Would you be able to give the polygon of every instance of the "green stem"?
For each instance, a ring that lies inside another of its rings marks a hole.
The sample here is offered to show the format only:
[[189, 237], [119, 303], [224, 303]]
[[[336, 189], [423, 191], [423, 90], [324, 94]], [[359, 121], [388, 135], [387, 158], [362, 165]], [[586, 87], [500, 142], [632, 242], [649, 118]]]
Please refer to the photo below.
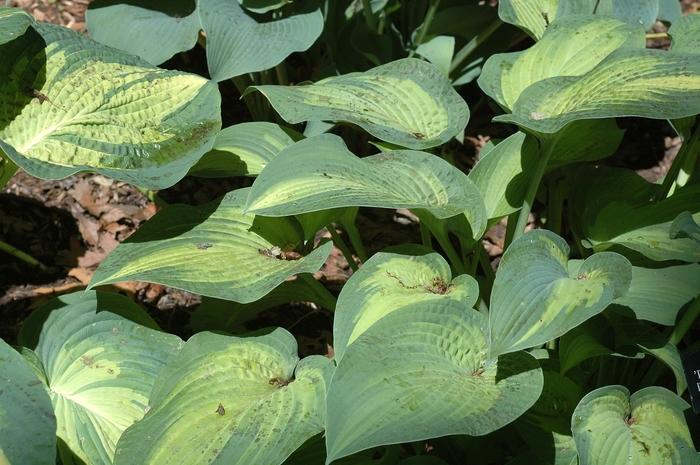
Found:
[[467, 274], [468, 274], [473, 277], [477, 275], [476, 274], [479, 262], [479, 250], [480, 249], [476, 248], [473, 253], [470, 259], [470, 260], [467, 261], [467, 265], [468, 269]]
[[698, 118], [695, 123], [694, 127], [689, 138], [684, 140], [680, 149], [662, 183], [662, 188], [659, 194], [658, 199], [666, 198], [671, 193], [672, 189], [675, 184], [682, 169], [690, 158], [697, 157], [700, 150], [700, 118]]
[[493, 283], [495, 279], [495, 274], [490, 261], [488, 255], [482, 245], [478, 250], [479, 255], [478, 255], [482, 270], [483, 270], [485, 275], [489, 282], [489, 283]]
[[[433, 21], [441, 0], [431, 0], [424, 20], [421, 26], [417, 37], [414, 45], [417, 47], [423, 43], [425, 39], [427, 33]], [[409, 52], [409, 57], [412, 57], [415, 53], [415, 48]]]
[[0, 189], [4, 188], [17, 171], [17, 166], [12, 162], [1, 157], [0, 158]]
[[523, 204], [518, 217], [513, 237], [513, 242], [524, 234], [535, 198], [553, 151], [555, 145], [553, 141], [547, 141], [545, 150], [541, 150], [540, 157], [535, 171], [530, 178], [529, 183]]
[[432, 236], [429, 229], [425, 224], [426, 223], [421, 222], [420, 225], [420, 231], [422, 244], [426, 247], [433, 249], [432, 239]]
[[547, 223], [548, 229], [558, 235], [561, 234], [563, 198], [562, 193], [562, 186], [558, 179], [549, 183], [548, 214]]
[[676, 345], [681, 341], [694, 322], [700, 314], [700, 298], [696, 298], [687, 310], [686, 310], [681, 319], [676, 325], [670, 337], [669, 342]]
[[13, 256], [31, 266], [37, 267], [42, 270], [46, 270], [49, 268], [44, 264], [30, 255], [5, 242], [0, 240], [0, 250], [8, 254]]
[[279, 85], [285, 85], [285, 86], [289, 84], [289, 82], [286, 65], [284, 61], [275, 67], [276, 77], [277, 75], [277, 80]]
[[363, 8], [363, 12], [367, 23], [369, 27], [372, 31], [376, 32], [378, 31], [376, 19], [372, 11], [371, 4], [371, 0], [362, 0]]
[[452, 61], [449, 72], [451, 74], [460, 68], [466, 60], [478, 47], [495, 33], [503, 23], [501, 20], [496, 20], [460, 49], [455, 55]]
[[518, 217], [520, 212], [516, 210], [516, 211], [510, 214], [507, 218], [506, 230], [506, 234], [504, 240], [504, 252], [512, 242], [514, 235]]
[[457, 252], [454, 248], [452, 244], [447, 235], [435, 235], [436, 238], [439, 244], [447, 256], [455, 271], [460, 275], [466, 273], [466, 270]]
[[339, 249], [346, 259], [349, 265], [354, 272], [358, 271], [358, 266], [355, 261], [350, 250], [345, 242], [337, 232], [335, 228], [332, 224], [328, 224], [326, 227], [330, 234], [335, 245]]
[[350, 240], [350, 242], [357, 255], [359, 259], [363, 262], [367, 261], [368, 255], [360, 234], [359, 231], [354, 223], [351, 222], [347, 224], [343, 223], [343, 226]]
[[318, 299], [321, 306], [331, 311], [335, 311], [337, 299], [326, 287], [313, 277], [313, 275], [308, 273], [303, 273], [298, 275], [298, 277], [312, 288]]

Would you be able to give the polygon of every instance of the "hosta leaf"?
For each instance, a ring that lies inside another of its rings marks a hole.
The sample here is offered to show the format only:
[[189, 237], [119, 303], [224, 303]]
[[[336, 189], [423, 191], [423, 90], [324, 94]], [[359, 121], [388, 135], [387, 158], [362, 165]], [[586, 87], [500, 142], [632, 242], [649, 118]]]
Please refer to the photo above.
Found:
[[107, 311], [123, 317], [138, 324], [154, 329], [159, 329], [157, 323], [149, 316], [147, 312], [130, 298], [122, 295], [106, 292], [82, 291], [56, 297], [34, 311], [24, 320], [18, 338], [19, 345], [33, 349], [38, 344], [43, 325], [53, 311], [66, 307], [82, 308], [86, 311]]
[[612, 53], [591, 71], [579, 77], [557, 77], [537, 82], [523, 91], [513, 107], [513, 114], [497, 116], [494, 120], [515, 123], [524, 128], [541, 133], [555, 133], [575, 120], [631, 116], [659, 119], [677, 119], [700, 113], [700, 62], [696, 55], [655, 50], [634, 50], [622, 49]]
[[184, 176], [189, 168], [209, 149], [220, 126], [220, 96], [215, 85], [198, 76], [153, 68], [144, 61], [100, 44], [66, 28], [47, 24], [37, 24], [42, 40], [34, 33], [28, 33], [0, 49], [0, 75], [9, 76], [0, 83], [0, 149], [19, 166], [31, 174], [43, 178], [57, 179], [85, 170], [93, 170], [123, 180], [156, 189], [170, 186]]
[[4, 7], [0, 7], [0, 45], [7, 43], [23, 35], [25, 32], [34, 22], [33, 18], [29, 14], [18, 8]]
[[[527, 182], [536, 166], [540, 153], [536, 138], [527, 138], [523, 132], [516, 132], [490, 150], [481, 150], [479, 161], [469, 173], [469, 177], [481, 192], [485, 202], [489, 219], [500, 218], [516, 211], [522, 207], [528, 184]], [[555, 168], [579, 161], [590, 161], [604, 158], [614, 153], [622, 140], [624, 132], [618, 128], [614, 120], [601, 120], [579, 121], [567, 126], [558, 134], [548, 166], [548, 171]], [[594, 138], [589, 137], [591, 133], [599, 135]]]
[[673, 373], [676, 383], [676, 391], [679, 396], [687, 389], [687, 384], [684, 369], [679, 351], [675, 344], [669, 342], [659, 347], [654, 347], [642, 344], [638, 345], [641, 349], [655, 357], [667, 366]]
[[613, 348], [615, 344], [615, 333], [602, 317], [590, 319], [568, 332], [559, 339], [559, 351], [558, 353], [561, 373], [564, 374], [587, 359], [604, 355], [608, 355], [614, 352]]
[[[655, 261], [676, 260], [690, 262], [700, 262], [700, 243], [692, 239], [681, 236], [671, 239], [669, 233], [672, 227], [672, 221], [667, 222], [636, 228], [605, 240], [591, 240], [590, 242], [596, 250], [601, 250], [618, 245], [634, 250]], [[700, 211], [692, 216], [700, 222]]]
[[535, 168], [539, 153], [537, 144], [535, 139], [528, 139], [524, 133], [518, 131], [495, 146], [482, 149], [478, 162], [469, 173], [468, 177], [474, 183], [481, 193], [486, 207], [487, 215], [489, 219], [502, 217], [519, 210], [522, 206], [527, 188], [527, 177], [526, 173]]
[[57, 421], [59, 438], [63, 440], [73, 453], [87, 464], [111, 464], [117, 441], [126, 428], [143, 417], [153, 383], [163, 367], [180, 350], [182, 342], [178, 337], [143, 327], [110, 312], [95, 313], [95, 307], [76, 305], [53, 311], [43, 327], [36, 353], [44, 368]]
[[247, 303], [261, 298], [292, 275], [318, 271], [330, 253], [332, 243], [327, 243], [300, 259], [285, 259], [286, 245], [269, 236], [291, 229], [286, 218], [265, 225], [252, 214], [243, 213], [243, 206], [250, 189], [239, 189], [204, 207], [194, 207], [183, 205], [172, 205], [162, 210], [108, 256], [95, 273], [91, 286], [130, 280], [154, 282], [207, 296]]
[[286, 281], [274, 289], [270, 293], [254, 302], [243, 304], [224, 300], [205, 298], [190, 317], [190, 324], [195, 332], [206, 331], [226, 331], [233, 334], [244, 332], [247, 330], [245, 326], [246, 321], [252, 319], [262, 311], [292, 302], [312, 302], [324, 308], [331, 310], [335, 310], [335, 301], [329, 299], [327, 294], [322, 295], [304, 280], [300, 279]]
[[643, 30], [611, 18], [578, 15], [558, 20], [550, 25], [541, 40], [526, 51], [494, 55], [489, 58], [478, 81], [481, 88], [504, 108], [511, 109], [525, 89], [535, 83], [549, 78], [563, 76], [580, 76], [588, 72], [614, 51], [621, 48], [632, 48], [643, 49], [645, 45], [645, 36]]
[[411, 256], [388, 253], [377, 253], [364, 263], [361, 269], [353, 274], [339, 295], [334, 321], [334, 349], [336, 362], [340, 362], [347, 347], [374, 324], [394, 311], [411, 303], [424, 302], [429, 306], [431, 301], [450, 299], [469, 307], [474, 305], [479, 295], [478, 283], [471, 277], [467, 275], [458, 276], [453, 281], [449, 265], [439, 254], [433, 253], [421, 256]]
[[503, 256], [492, 291], [490, 318], [490, 351], [492, 356], [533, 347], [559, 337], [602, 311], [615, 299], [624, 295], [629, 287], [632, 275], [630, 262], [619, 254], [608, 252], [593, 255], [571, 272], [567, 269], [568, 246], [564, 240], [555, 234], [545, 230], [535, 230], [514, 241]]
[[118, 4], [99, 8], [91, 8], [87, 10], [86, 16], [87, 26], [92, 38], [99, 42], [140, 57], [154, 65], [158, 65], [166, 61], [179, 52], [187, 51], [193, 48], [197, 42], [200, 26], [198, 14], [194, 12], [184, 17], [176, 17], [162, 12], [126, 4]]
[[541, 38], [547, 27], [547, 22], [556, 19], [559, 0], [503, 0], [499, 2], [499, 17], [503, 21], [520, 27], [535, 39]]
[[463, 131], [469, 119], [469, 110], [463, 99], [456, 93], [447, 77], [435, 66], [422, 60], [407, 58], [382, 65], [365, 72], [327, 78], [311, 85], [289, 86], [255, 86], [257, 90], [264, 94], [283, 119], [293, 124], [309, 121], [343, 121], [355, 124], [381, 140], [413, 149], [422, 149], [441, 145]]
[[216, 136], [211, 152], [207, 153], [191, 170], [189, 174], [205, 177], [222, 177], [246, 175], [255, 176], [259, 174], [269, 161], [277, 155], [281, 150], [294, 143], [288, 132], [277, 124], [265, 122], [250, 122], [239, 124], [225, 128]]
[[44, 384], [20, 354], [0, 339], [0, 465], [53, 465], [55, 461], [56, 439], [56, 422], [51, 403]]
[[602, 0], [598, 6], [597, 13], [603, 15], [609, 15], [636, 26], [641, 26], [645, 30], [649, 30], [656, 20], [660, 13], [659, 4], [660, 0]]
[[542, 393], [537, 401], [522, 418], [545, 431], [550, 431], [562, 434], [570, 434], [570, 418], [576, 406], [583, 395], [581, 387], [569, 378], [555, 371], [543, 370], [544, 380], [544, 387]]
[[678, 313], [683, 306], [700, 294], [700, 265], [696, 264], [684, 265], [650, 269], [636, 266], [632, 267], [632, 280], [628, 293], [613, 302], [631, 308], [638, 319], [651, 321], [662, 325], [671, 326], [675, 324]]
[[470, 220], [473, 232], [481, 229], [486, 224], [486, 214], [480, 193], [466, 175], [442, 159], [428, 153], [405, 150], [388, 152], [364, 158], [358, 158], [348, 150], [341, 138], [335, 135], [327, 134], [301, 141], [285, 149], [269, 163], [253, 184], [247, 204], [247, 210], [266, 216], [282, 216], [306, 213], [340, 207], [360, 206], [386, 208], [418, 208], [427, 210], [439, 218], [446, 218], [465, 213]]
[[253, 12], [262, 14], [282, 7], [287, 4], [291, 3], [295, 0], [238, 0], [240, 4], [248, 10]]
[[578, 457], [574, 441], [570, 434], [561, 434], [549, 431], [544, 431], [538, 427], [519, 421], [516, 425], [519, 433], [523, 436], [529, 449], [528, 453], [529, 457], [521, 462], [513, 462], [521, 465], [532, 465], [533, 463], [551, 465], [578, 465]]
[[674, 0], [659, 0], [659, 10], [658, 19], [665, 22], [670, 23], [675, 23], [684, 16], [683, 14], [680, 3]]
[[689, 53], [700, 53], [700, 13], [684, 16], [678, 19], [669, 30], [672, 39], [671, 50], [674, 52]]
[[692, 185], [676, 190], [673, 195], [667, 198], [662, 194], [660, 185], [649, 183], [632, 171], [619, 169], [601, 167], [581, 171], [575, 197], [576, 208], [580, 215], [580, 223], [583, 235], [589, 240], [583, 243], [598, 250], [619, 246], [634, 250], [655, 261], [678, 260], [689, 262], [700, 262], [700, 244], [692, 239], [684, 237], [671, 238], [672, 221], [680, 214], [690, 210], [695, 221], [700, 221], [700, 186]]
[[671, 239], [686, 238], [691, 239], [699, 243], [700, 243], [700, 226], [693, 216], [689, 212], [685, 211], [678, 215], [671, 224], [670, 233]]
[[486, 317], [463, 304], [450, 298], [408, 305], [393, 312], [375, 323], [349, 346], [332, 379], [327, 400], [328, 418], [326, 431], [328, 463], [358, 451], [379, 445], [408, 442], [454, 434], [485, 435], [513, 421], [527, 410], [539, 397], [543, 383], [542, 373], [536, 360], [524, 352], [510, 354], [487, 362]]
[[664, 388], [658, 387], [651, 387], [643, 389], [630, 396], [629, 392], [624, 386], [608, 386], [596, 390], [585, 396], [578, 405], [572, 418], [572, 429], [580, 459], [580, 465], [631, 465], [635, 464], [656, 465], [690, 465], [698, 463], [698, 455], [694, 447], [683, 412], [690, 407], [684, 400]]
[[271, 334], [259, 337], [239, 338], [200, 332], [189, 340], [178, 357], [163, 371], [152, 393], [149, 412], [143, 420], [127, 430], [118, 445], [115, 465], [130, 465], [138, 463], [153, 465], [194, 465], [214, 463], [233, 465], [278, 465], [307, 440], [324, 430], [326, 380], [332, 372], [332, 362], [323, 356], [311, 356], [299, 362], [296, 343], [293, 336], [283, 329], [277, 329]]
[[262, 71], [276, 66], [292, 53], [304, 51], [311, 47], [323, 30], [323, 16], [319, 10], [265, 23], [259, 23], [245, 13], [236, 0], [198, 0], [198, 11], [202, 27], [207, 37], [206, 53], [210, 76], [214, 81], [221, 81], [247, 73]]

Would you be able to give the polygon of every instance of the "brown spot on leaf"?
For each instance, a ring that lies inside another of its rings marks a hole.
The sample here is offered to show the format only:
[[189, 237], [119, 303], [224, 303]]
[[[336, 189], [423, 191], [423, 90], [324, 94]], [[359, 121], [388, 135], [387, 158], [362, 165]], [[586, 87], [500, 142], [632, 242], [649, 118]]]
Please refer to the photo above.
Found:
[[259, 249], [258, 252], [262, 255], [280, 260], [296, 260], [301, 259], [302, 255], [295, 251], [286, 251], [277, 246], [274, 246], [267, 249]]
[[288, 380], [276, 378], [273, 378], [269, 380], [269, 384], [275, 386], [279, 388], [285, 387], [291, 383], [291, 380]]
[[225, 409], [224, 407], [220, 402], [215, 412], [216, 413], [220, 416], [226, 415], [225, 414]]
[[426, 289], [433, 294], [438, 294], [443, 295], [449, 292], [449, 291], [452, 286], [451, 284], [447, 283], [440, 277], [436, 277], [433, 281], [431, 286]]
[[90, 367], [94, 365], [95, 361], [96, 360], [92, 357], [87, 355], [84, 355], [80, 357], [80, 360], [85, 366]]

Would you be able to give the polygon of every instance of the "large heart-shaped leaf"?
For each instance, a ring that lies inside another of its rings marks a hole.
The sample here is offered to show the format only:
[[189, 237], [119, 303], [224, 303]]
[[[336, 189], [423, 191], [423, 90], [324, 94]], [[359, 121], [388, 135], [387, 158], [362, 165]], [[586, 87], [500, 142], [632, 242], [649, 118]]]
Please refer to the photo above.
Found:
[[469, 110], [465, 102], [453, 88], [448, 78], [436, 66], [421, 60], [408, 58], [382, 65], [365, 72], [327, 78], [311, 85], [289, 86], [255, 86], [257, 90], [264, 94], [283, 119], [293, 124], [309, 121], [343, 121], [355, 124], [381, 140], [407, 148], [421, 149], [442, 145], [463, 131], [469, 119]]
[[313, 11], [266, 23], [259, 23], [247, 15], [236, 0], [198, 0], [198, 11], [202, 27], [207, 37], [206, 53], [210, 76], [214, 81], [221, 81], [247, 73], [262, 71], [276, 66], [292, 53], [304, 51], [311, 47], [323, 30], [323, 17], [320, 10]]
[[693, 444], [683, 412], [689, 408], [688, 403], [663, 387], [651, 387], [640, 390], [631, 396], [628, 390], [622, 386], [606, 386], [590, 393], [583, 398], [577, 407], [572, 418], [572, 429], [576, 443], [581, 465], [631, 465], [635, 464], [654, 465], [690, 465], [698, 463], [699, 458]]
[[36, 353], [44, 368], [51, 398], [57, 419], [58, 435], [76, 456], [88, 464], [111, 464], [116, 444], [124, 430], [145, 415], [151, 388], [161, 370], [180, 349], [182, 345], [180, 338], [138, 325], [122, 317], [105, 311], [97, 313], [95, 307], [76, 305], [53, 311], [43, 326]]
[[33, 18], [29, 14], [18, 8], [4, 7], [0, 7], [0, 45], [7, 43], [23, 35], [26, 31], [34, 22]]
[[439, 218], [447, 218], [464, 213], [470, 221], [473, 231], [482, 231], [486, 223], [486, 214], [482, 198], [478, 190], [465, 174], [442, 159], [428, 153], [404, 150], [388, 152], [360, 159], [350, 152], [340, 137], [328, 134], [300, 141], [284, 150], [268, 164], [253, 184], [247, 204], [247, 210], [266, 216], [282, 216], [305, 213], [341, 207], [360, 206], [386, 208], [410, 208], [427, 210]]
[[87, 26], [92, 38], [99, 42], [140, 57], [154, 65], [158, 65], [166, 61], [178, 53], [190, 50], [196, 45], [200, 27], [199, 18], [196, 12], [180, 17], [167, 14], [163, 12], [127, 4], [117, 4], [98, 8], [91, 8], [87, 10], [86, 16]]
[[536, 346], [557, 338], [602, 311], [615, 299], [627, 293], [632, 276], [632, 267], [628, 260], [619, 254], [610, 252], [598, 253], [588, 258], [575, 270], [570, 271], [566, 268], [569, 248], [566, 242], [554, 233], [544, 230], [536, 230], [522, 236], [511, 244], [501, 260], [492, 291], [490, 318], [490, 354], [494, 356]]
[[4, 465], [55, 465], [56, 437], [56, 421], [51, 402], [44, 383], [19, 353], [0, 339], [0, 463]]
[[334, 351], [336, 361], [340, 362], [347, 347], [371, 326], [394, 311], [411, 303], [424, 302], [428, 305], [434, 300], [450, 299], [469, 307], [474, 305], [479, 295], [478, 283], [470, 275], [460, 275], [453, 280], [449, 265], [439, 254], [433, 253], [421, 256], [411, 256], [388, 253], [377, 253], [364, 263], [361, 269], [354, 273], [343, 288], [339, 296], [334, 321]]
[[14, 163], [37, 177], [55, 179], [65, 177], [84, 170], [93, 170], [123, 180], [152, 188], [168, 187], [183, 177], [189, 168], [209, 149], [220, 126], [220, 96], [216, 86], [201, 77], [174, 71], [159, 70], [139, 59], [105, 46], [66, 28], [48, 24], [36, 24], [40, 37], [33, 30], [0, 48], [0, 75], [7, 76], [0, 83], [0, 148]]
[[351, 206], [426, 209], [439, 218], [447, 218], [464, 213], [470, 221], [473, 231], [482, 231], [486, 223], [486, 212], [480, 193], [466, 175], [442, 159], [428, 153], [404, 150], [393, 151], [363, 158], [357, 157], [349, 151], [340, 137], [328, 134], [300, 141], [284, 150], [268, 164], [253, 184], [247, 204], [247, 210], [266, 216], [283, 216]]
[[658, 119], [677, 119], [700, 113], [700, 62], [694, 54], [668, 52], [663, 50], [651, 50], [621, 49], [612, 53], [590, 72], [578, 77], [556, 77], [537, 82], [524, 90], [513, 107], [513, 114], [497, 116], [494, 120], [515, 123], [524, 128], [541, 133], [555, 133], [570, 123], [578, 120], [630, 116]]
[[229, 193], [220, 200], [201, 207], [174, 205], [165, 208], [114, 250], [99, 267], [92, 280], [91, 287], [120, 281], [139, 280], [157, 283], [208, 296], [244, 303], [256, 301], [294, 274], [318, 271], [330, 253], [332, 243], [327, 243], [301, 258], [288, 256], [287, 246], [279, 237], [302, 240], [290, 237], [296, 233], [290, 219], [262, 220], [242, 211], [249, 189], [240, 189]]
[[485, 435], [502, 427], [522, 415], [539, 397], [543, 384], [542, 372], [534, 358], [523, 352], [505, 355], [496, 360], [487, 360], [486, 317], [462, 303], [449, 299], [440, 299], [408, 305], [382, 318], [363, 333], [348, 347], [332, 379], [327, 398], [328, 418], [326, 432], [328, 463], [361, 450], [380, 445], [408, 442], [454, 434]]
[[294, 143], [294, 141], [287, 131], [277, 124], [265, 122], [247, 122], [225, 128], [217, 135], [211, 152], [205, 154], [199, 162], [189, 171], [192, 175], [205, 177], [252, 176], [258, 175], [270, 160], [285, 148]]
[[200, 332], [189, 340], [178, 357], [162, 373], [150, 397], [150, 410], [146, 417], [125, 432], [117, 447], [114, 465], [130, 465], [138, 463], [153, 465], [183, 465], [217, 463], [232, 465], [278, 465], [307, 440], [324, 430], [326, 381], [332, 372], [332, 362], [323, 356], [311, 356], [299, 362], [296, 342], [293, 336], [281, 328], [268, 335], [259, 337], [239, 338]]
[[644, 30], [610, 18], [591, 16], [572, 16], [556, 21], [549, 26], [541, 40], [526, 51], [494, 55], [489, 58], [478, 81], [484, 92], [495, 100], [505, 109], [511, 109], [525, 89], [534, 83], [554, 77], [567, 76], [580, 76], [590, 71], [612, 52], [621, 48], [632, 48], [643, 49], [645, 45]]
[[77, 308], [83, 308], [86, 312], [93, 311], [107, 311], [123, 317], [140, 325], [154, 329], [160, 329], [156, 322], [149, 316], [147, 312], [130, 298], [122, 295], [108, 292], [82, 291], [56, 297], [34, 311], [24, 320], [18, 338], [18, 344], [28, 348], [35, 348], [38, 344], [42, 329], [45, 322], [53, 311], [66, 307], [73, 307], [75, 312]]
[[669, 30], [672, 40], [671, 50], [675, 52], [690, 53], [700, 53], [700, 14], [693, 14], [684, 16], [677, 20]]

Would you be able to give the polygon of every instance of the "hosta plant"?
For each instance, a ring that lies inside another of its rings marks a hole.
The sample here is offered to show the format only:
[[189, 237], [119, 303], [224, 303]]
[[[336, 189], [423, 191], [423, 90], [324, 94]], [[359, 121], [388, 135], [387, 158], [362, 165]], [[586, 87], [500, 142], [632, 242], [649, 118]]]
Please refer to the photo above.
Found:
[[[88, 36], [37, 21], [17, 8], [0, 8], [0, 186], [19, 169], [43, 179], [60, 179], [86, 170], [137, 185], [155, 196], [188, 175], [203, 178], [238, 177], [242, 186], [203, 206], [168, 204], [101, 262], [88, 289], [56, 298], [27, 317], [14, 347], [0, 341], [0, 464], [127, 465], [435, 464], [698, 465], [700, 458], [690, 434], [692, 419], [681, 351], [695, 352], [693, 323], [700, 311], [700, 15], [682, 16], [679, 3], [671, 0], [500, 0], [498, 7], [458, 1], [245, 0], [149, 1], [96, 1], [87, 14]], [[683, 144], [665, 176], [655, 184], [608, 160], [625, 145], [625, 121], [632, 116], [671, 126]], [[109, 284], [144, 280], [205, 296], [192, 318], [188, 340], [165, 332], [133, 300], [110, 291]], [[294, 326], [251, 328], [246, 324], [260, 313], [291, 301], [332, 316], [332, 351], [301, 356]], [[410, 210], [422, 243], [367, 244], [359, 218], [375, 209]], [[493, 114], [500, 135], [482, 148], [473, 169], [459, 162], [471, 117]], [[336, 247], [354, 272], [341, 287], [328, 287], [315, 276]], [[486, 232], [508, 218], [502, 254], [493, 261], [482, 245]], [[665, 24], [668, 47], [646, 47], [652, 25]], [[244, 101], [246, 118], [232, 118], [229, 109], [231, 88]], [[201, 75], [177, 69], [199, 56]]]

